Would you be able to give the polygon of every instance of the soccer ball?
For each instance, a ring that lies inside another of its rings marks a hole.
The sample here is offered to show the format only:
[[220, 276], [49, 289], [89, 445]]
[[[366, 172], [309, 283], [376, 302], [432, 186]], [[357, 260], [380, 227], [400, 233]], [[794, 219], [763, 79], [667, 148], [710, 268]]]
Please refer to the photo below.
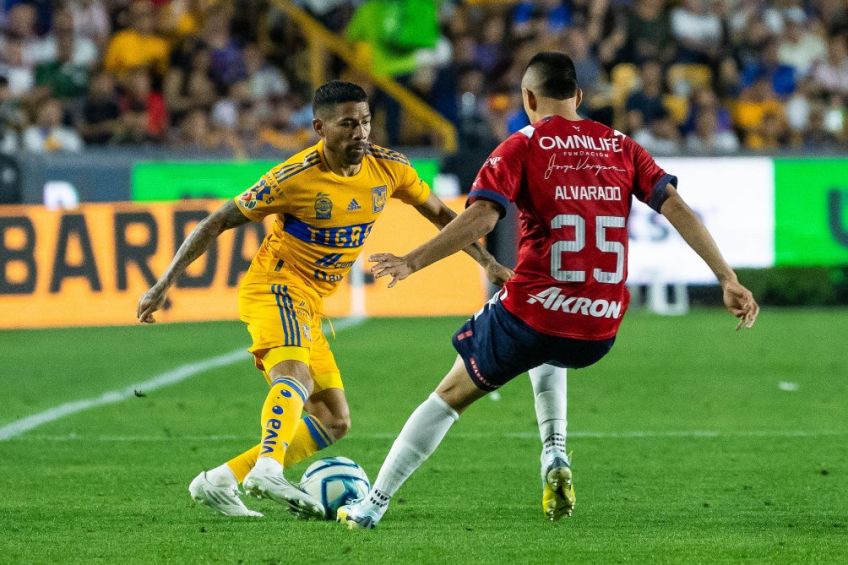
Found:
[[364, 498], [370, 488], [370, 482], [364, 470], [356, 463], [349, 458], [337, 456], [321, 459], [314, 462], [306, 469], [301, 479], [300, 486], [306, 493], [321, 501], [325, 509], [325, 519], [335, 519], [338, 508]]

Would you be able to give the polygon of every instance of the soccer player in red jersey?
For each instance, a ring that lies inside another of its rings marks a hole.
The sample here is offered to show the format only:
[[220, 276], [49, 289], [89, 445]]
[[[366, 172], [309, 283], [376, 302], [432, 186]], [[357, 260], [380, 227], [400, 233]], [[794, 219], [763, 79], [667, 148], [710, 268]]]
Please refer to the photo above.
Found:
[[739, 319], [737, 328], [752, 327], [760, 310], [750, 291], [740, 284], [703, 224], [676, 192], [677, 178], [659, 167], [649, 153], [625, 135], [599, 123], [579, 118], [577, 110], [582, 98], [571, 59], [563, 53], [543, 52], [531, 58], [521, 83], [524, 107], [532, 123], [503, 142], [483, 164], [469, 194], [467, 209], [434, 238], [401, 258], [387, 253], [371, 256], [375, 277], [391, 276], [390, 287], [413, 273], [457, 251], [490, 232], [512, 201], [521, 213], [519, 251], [515, 274], [498, 294], [452, 337], [459, 356], [433, 394], [413, 412], [393, 445], [368, 496], [358, 504], [339, 509], [338, 520], [353, 528], [372, 528], [385, 513], [389, 501], [405, 480], [433, 453], [453, 423], [470, 404], [530, 369], [542, 439], [543, 511], [551, 521], [572, 513], [574, 497], [570, 464], [565, 451], [565, 369], [586, 367], [598, 361], [610, 350], [630, 298], [625, 286], [627, 275], [627, 223], [633, 196], [663, 214], [718, 278], [727, 310]]

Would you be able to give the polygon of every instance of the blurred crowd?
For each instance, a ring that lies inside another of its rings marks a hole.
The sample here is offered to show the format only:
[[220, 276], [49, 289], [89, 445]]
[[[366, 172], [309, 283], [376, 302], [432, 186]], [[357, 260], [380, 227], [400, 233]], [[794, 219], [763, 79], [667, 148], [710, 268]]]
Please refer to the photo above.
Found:
[[[477, 151], [484, 157], [496, 142], [526, 124], [518, 86], [523, 65], [536, 50], [563, 49], [573, 57], [584, 96], [583, 113], [629, 134], [651, 151], [662, 154], [730, 154], [742, 151], [842, 152], [848, 147], [845, 108], [848, 97], [848, 3], [843, 0], [516, 0], [300, 0], [295, 2], [335, 33], [351, 42], [351, 52], [362, 63], [408, 87], [458, 127], [462, 159], [470, 162]], [[2, 0], [0, 65], [0, 152], [80, 151], [89, 146], [153, 144], [200, 151], [227, 150], [238, 157], [298, 149], [315, 138], [311, 128], [308, 37], [270, 0]], [[431, 129], [408, 118], [396, 101], [366, 83], [373, 96], [376, 141], [393, 145], [433, 145]], [[365, 80], [337, 58], [327, 57], [327, 76]]]

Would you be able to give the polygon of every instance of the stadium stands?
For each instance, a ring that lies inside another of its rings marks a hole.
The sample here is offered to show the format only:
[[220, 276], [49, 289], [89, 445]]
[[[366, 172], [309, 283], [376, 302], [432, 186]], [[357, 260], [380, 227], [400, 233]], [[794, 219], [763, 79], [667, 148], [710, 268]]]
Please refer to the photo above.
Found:
[[[743, 148], [752, 151], [844, 151], [846, 147], [846, 101], [848, 86], [848, 7], [836, 0], [612, 1], [565, 0], [523, 1], [447, 0], [436, 11], [412, 0], [302, 0], [296, 3], [338, 36], [353, 40], [355, 57], [412, 91], [458, 128], [460, 147], [487, 147], [525, 123], [516, 89], [517, 77], [529, 53], [542, 49], [563, 49], [575, 55], [586, 96], [585, 113], [646, 141], [661, 140], [653, 149], [718, 154]], [[224, 149], [236, 156], [252, 156], [268, 150], [291, 151], [311, 139], [309, 102], [312, 86], [310, 39], [287, 15], [283, 1], [147, 0], [70, 0], [66, 2], [4, 0], [0, 41], [0, 149], [8, 155], [21, 151], [83, 151], [89, 146], [138, 145]], [[375, 140], [409, 146], [437, 144], [433, 129], [413, 125], [393, 97], [371, 85], [376, 112]], [[338, 57], [325, 57], [324, 75], [364, 79]], [[644, 114], [647, 89], [663, 110]], [[661, 70], [656, 84], [642, 86], [652, 67]], [[362, 26], [362, 17], [391, 20], [384, 25]], [[413, 20], [420, 34], [407, 33]]]

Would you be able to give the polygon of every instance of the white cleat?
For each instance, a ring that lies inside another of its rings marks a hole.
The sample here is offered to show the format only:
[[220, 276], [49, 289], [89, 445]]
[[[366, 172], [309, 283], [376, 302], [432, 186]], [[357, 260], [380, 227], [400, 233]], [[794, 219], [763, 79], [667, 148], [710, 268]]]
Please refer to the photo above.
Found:
[[193, 479], [188, 489], [192, 498], [196, 501], [228, 516], [238, 516], [263, 517], [261, 513], [248, 509], [240, 499], [237, 485], [222, 486], [216, 485], [208, 481], [205, 470]]
[[288, 506], [290, 510], [300, 518], [311, 519], [323, 519], [325, 514], [323, 504], [284, 478], [283, 474], [267, 473], [255, 467], [244, 480], [243, 485], [246, 492], [259, 498], [267, 498]]

